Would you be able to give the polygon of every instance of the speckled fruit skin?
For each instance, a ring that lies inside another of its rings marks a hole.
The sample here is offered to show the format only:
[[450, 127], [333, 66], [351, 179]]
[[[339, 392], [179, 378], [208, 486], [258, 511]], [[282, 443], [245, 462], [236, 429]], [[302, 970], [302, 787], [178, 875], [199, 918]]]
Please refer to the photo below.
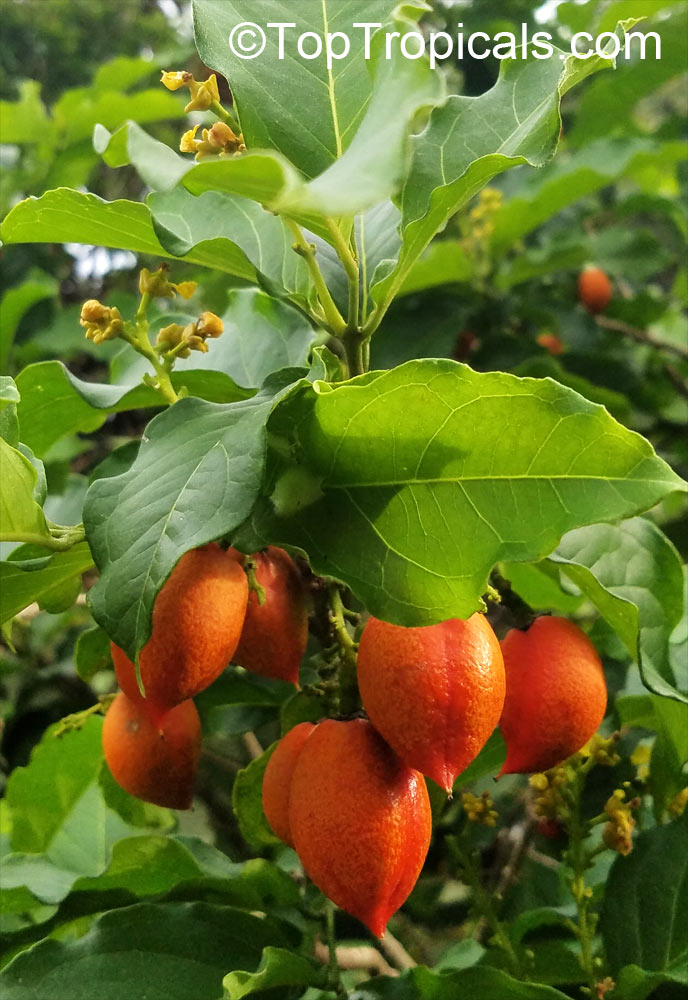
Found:
[[289, 823], [289, 807], [291, 782], [294, 766], [304, 744], [315, 728], [313, 724], [305, 722], [294, 727], [282, 738], [270, 757], [264, 775], [262, 789], [262, 799], [265, 816], [273, 832], [288, 846], [294, 846]]
[[498, 641], [484, 614], [475, 614], [467, 620], [453, 619], [433, 626], [406, 628], [371, 618], [364, 627], [358, 652], [358, 683], [363, 705], [372, 723], [406, 764], [430, 777], [449, 793], [457, 776], [476, 757], [497, 725], [503, 705], [505, 690], [504, 666]]
[[588, 267], [580, 275], [578, 281], [578, 290], [580, 301], [590, 313], [596, 314], [605, 310], [611, 300], [613, 292], [611, 283], [606, 273], [598, 267]]
[[601, 661], [593, 645], [577, 625], [563, 618], [542, 616], [527, 631], [511, 630], [502, 642], [507, 682], [507, 692], [500, 726], [507, 745], [507, 757], [501, 773], [527, 773], [547, 770], [579, 750], [597, 730], [605, 715], [607, 692]]
[[[211, 684], [231, 661], [242, 629], [248, 596], [248, 584], [242, 567], [215, 543], [189, 552], [182, 557], [161, 589], [154, 604], [152, 635], [139, 657], [141, 675], [145, 690], [145, 710], [155, 726], [170, 708], [194, 696]], [[139, 695], [133, 663], [113, 642], [111, 649], [116, 673], [121, 688], [133, 700]]]
[[289, 803], [289, 824], [294, 845], [308, 877], [336, 904], [363, 922], [378, 937], [383, 934], [389, 917], [403, 904], [416, 882], [428, 850], [431, 833], [431, 809], [423, 776], [403, 764], [366, 719], [343, 722], [327, 720], [319, 724], [304, 742], [293, 769]]
[[194, 784], [200, 752], [201, 728], [197, 711], [192, 701], [183, 702], [165, 715], [158, 728], [151, 723], [142, 706], [143, 699], [131, 700], [121, 691], [111, 705], [105, 717], [102, 736], [105, 759], [115, 780], [130, 794], [157, 805], [178, 809], [188, 809], [192, 805]]
[[[255, 572], [256, 579], [265, 592], [265, 603], [260, 605], [255, 591], [250, 591], [244, 624], [234, 658], [234, 662], [259, 675], [280, 679], [298, 685], [300, 663], [305, 653], [308, 637], [308, 613], [303, 585], [297, 568], [290, 556], [282, 549], [271, 546], [252, 556], [256, 565]], [[234, 550], [227, 550], [241, 560], [242, 555]]]

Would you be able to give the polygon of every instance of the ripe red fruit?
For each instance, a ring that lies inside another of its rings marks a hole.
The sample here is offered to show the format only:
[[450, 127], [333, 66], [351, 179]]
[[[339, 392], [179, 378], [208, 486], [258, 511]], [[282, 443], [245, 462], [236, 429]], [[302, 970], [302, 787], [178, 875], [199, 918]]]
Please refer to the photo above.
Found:
[[560, 338], [554, 334], [545, 332], [538, 335], [537, 339], [537, 343], [548, 351], [552, 356], [557, 356], [563, 353], [564, 349], [564, 345]]
[[109, 708], [104, 721], [102, 736], [105, 759], [115, 780], [129, 793], [148, 802], [175, 809], [187, 809], [191, 807], [201, 741], [201, 729], [198, 714], [192, 701], [183, 702], [167, 713], [157, 727], [152, 724], [143, 708], [143, 698], [130, 699], [121, 691]]
[[[382, 935], [389, 917], [403, 904], [418, 878], [428, 850], [431, 833], [431, 809], [422, 775], [404, 765], [366, 719], [344, 722], [325, 720], [308, 733], [295, 757], [288, 796], [288, 830], [307, 875], [336, 904], [362, 921], [377, 937]], [[281, 767], [285, 761], [275, 760], [276, 750], [265, 772], [267, 803], [278, 785], [270, 771]]]
[[[257, 592], [250, 590], [245, 619], [237, 648], [233, 658], [234, 662], [259, 675], [281, 679], [298, 685], [300, 663], [306, 650], [308, 635], [308, 613], [304, 589], [298, 569], [289, 555], [278, 547], [271, 546], [253, 556], [256, 581], [264, 589], [264, 604], [259, 604]], [[235, 550], [231, 549], [227, 551], [240, 561], [244, 558]]]
[[455, 779], [477, 755], [497, 725], [503, 705], [505, 690], [504, 666], [498, 641], [485, 616], [476, 613], [467, 620], [454, 619], [433, 626], [405, 628], [371, 618], [363, 630], [358, 651], [358, 682], [363, 704], [372, 723], [406, 764], [419, 770], [450, 793]]
[[612, 285], [606, 273], [598, 267], [588, 267], [580, 275], [578, 281], [578, 290], [580, 301], [590, 313], [595, 314], [605, 310], [612, 298]]
[[507, 745], [507, 758], [500, 774], [546, 771], [579, 750], [597, 730], [604, 717], [607, 699], [606, 684], [600, 659], [588, 637], [573, 623], [564, 618], [542, 616], [526, 631], [512, 629], [501, 643], [506, 672], [506, 696], [500, 726]]
[[[139, 663], [145, 694], [144, 709], [155, 726], [173, 706], [196, 695], [214, 681], [230, 662], [239, 640], [248, 598], [248, 587], [245, 574], [236, 561], [215, 543], [189, 552], [182, 557], [159, 592], [154, 606], [151, 638], [140, 653]], [[133, 701], [140, 697], [133, 663], [114, 642], [111, 647], [115, 670], [121, 688]]]
[[315, 728], [311, 723], [303, 722], [292, 729], [282, 738], [270, 757], [264, 776], [262, 788], [262, 799], [265, 816], [273, 832], [287, 845], [293, 847], [289, 821], [289, 807], [291, 782], [294, 766], [304, 744]]

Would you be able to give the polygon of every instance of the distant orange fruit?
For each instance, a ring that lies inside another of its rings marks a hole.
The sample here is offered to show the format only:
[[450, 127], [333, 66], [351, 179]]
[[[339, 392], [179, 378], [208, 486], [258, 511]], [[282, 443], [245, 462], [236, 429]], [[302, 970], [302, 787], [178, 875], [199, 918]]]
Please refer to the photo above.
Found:
[[292, 729], [282, 738], [270, 757], [265, 771], [262, 788], [262, 799], [265, 816], [273, 832], [286, 844], [293, 847], [289, 821], [289, 806], [291, 783], [294, 766], [304, 744], [315, 728], [311, 723], [303, 722]]
[[506, 697], [500, 725], [507, 747], [507, 757], [501, 773], [525, 773], [548, 770], [579, 750], [597, 730], [606, 713], [607, 691], [601, 661], [593, 645], [583, 631], [568, 619], [544, 616], [536, 619], [527, 631], [512, 629], [501, 643], [506, 672]]
[[588, 267], [580, 275], [578, 281], [578, 290], [580, 301], [590, 313], [594, 314], [604, 311], [611, 300], [613, 291], [611, 283], [606, 273], [598, 267]]
[[366, 719], [342, 722], [326, 719], [306, 737], [294, 764], [289, 795], [289, 826], [294, 845], [308, 877], [336, 904], [359, 919], [378, 937], [383, 934], [389, 917], [403, 904], [415, 884], [427, 854], [431, 833], [431, 808], [422, 775], [403, 764]]
[[[155, 725], [170, 708], [196, 695], [214, 681], [230, 662], [236, 648], [243, 624], [248, 598], [248, 586], [243, 568], [216, 543], [187, 552], [179, 561], [158, 594], [153, 610], [152, 635], [138, 657], [145, 694], [144, 708]], [[115, 669], [120, 686], [134, 701], [139, 694], [133, 662], [112, 642], [111, 647]]]
[[556, 356], [562, 354], [564, 350], [564, 345], [561, 339], [554, 334], [545, 332], [538, 335], [536, 339], [538, 344], [547, 350], [552, 355]]
[[157, 727], [152, 724], [143, 708], [143, 698], [130, 699], [121, 691], [109, 708], [104, 721], [102, 736], [105, 759], [115, 780], [129, 793], [145, 801], [174, 809], [187, 809], [191, 807], [201, 741], [201, 729], [198, 714], [192, 701], [183, 702], [168, 712]]
[[363, 705], [372, 723], [405, 763], [430, 777], [449, 793], [455, 779], [478, 754], [498, 723], [504, 700], [505, 688], [504, 666], [497, 638], [484, 615], [476, 613], [467, 620], [454, 619], [432, 626], [405, 628], [371, 618], [363, 630], [358, 651], [358, 682]]
[[[264, 590], [265, 599], [263, 604], [259, 604], [257, 592], [250, 590], [245, 619], [238, 645], [233, 657], [234, 662], [259, 675], [281, 679], [298, 685], [300, 663], [305, 653], [308, 639], [308, 612], [303, 584], [298, 569], [289, 555], [281, 548], [270, 546], [253, 556], [256, 581]], [[228, 552], [241, 561], [243, 556], [231, 548]]]

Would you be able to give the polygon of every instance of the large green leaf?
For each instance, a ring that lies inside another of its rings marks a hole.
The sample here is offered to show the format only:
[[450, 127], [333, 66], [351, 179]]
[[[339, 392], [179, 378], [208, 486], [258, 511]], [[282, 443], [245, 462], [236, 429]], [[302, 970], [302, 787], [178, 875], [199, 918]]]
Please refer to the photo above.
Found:
[[585, 524], [631, 516], [686, 484], [653, 452], [647, 441], [622, 427], [601, 407], [550, 380], [521, 379], [504, 373], [479, 373], [447, 359], [410, 362], [388, 372], [374, 372], [340, 385], [317, 383], [281, 403], [270, 426], [281, 455], [291, 455], [290, 461], [275, 456], [277, 483], [253, 521], [259, 537], [305, 549], [316, 571], [345, 580], [374, 615], [406, 625], [423, 625], [456, 616], [466, 618], [477, 608], [491, 568], [497, 560], [530, 561], [551, 552], [565, 532]]
[[[0, 236], [5, 243], [72, 242], [129, 250], [166, 258], [177, 256], [163, 249], [154, 231], [149, 210], [144, 204], [123, 200], [108, 202], [94, 195], [64, 188], [47, 192], [39, 198], [28, 198], [16, 205], [8, 214], [0, 227]], [[255, 270], [243, 254], [227, 241], [205, 241], [184, 256], [184, 260], [229, 273], [250, 281], [256, 281]]]
[[254, 268], [259, 281], [267, 290], [276, 295], [289, 297], [302, 304], [310, 298], [310, 282], [305, 260], [293, 250], [293, 236], [280, 218], [249, 199], [221, 192], [209, 191], [195, 197], [181, 186], [169, 192], [156, 192], [149, 196], [147, 203], [152, 215], [154, 228], [161, 243], [170, 254], [182, 257], [199, 245], [217, 240], [234, 248], [247, 261], [246, 268]]
[[580, 80], [611, 62], [595, 57], [585, 61], [555, 50], [551, 59], [521, 58], [505, 60], [501, 63], [499, 79], [492, 89], [479, 97], [452, 96], [443, 107], [435, 109], [425, 130], [413, 139], [413, 164], [402, 194], [402, 246], [396, 267], [374, 285], [372, 292], [375, 301], [387, 306], [403, 283], [412, 264], [432, 238], [458, 210], [496, 174], [520, 164], [541, 166], [553, 156], [559, 138], [561, 123], [559, 107], [561, 97]]
[[272, 831], [264, 814], [262, 802], [262, 787], [265, 771], [270, 758], [276, 747], [276, 742], [238, 773], [233, 787], [232, 800], [233, 809], [242, 834], [248, 843], [254, 847], [278, 844], [279, 840]]
[[53, 1000], [72, 1000], [94, 985], [99, 1000], [219, 1000], [222, 990], [222, 979], [228, 967], [255, 969], [259, 964], [263, 948], [269, 945], [286, 946], [287, 942], [277, 926], [268, 920], [231, 907], [196, 903], [142, 904], [104, 913], [83, 937], [64, 941], [46, 939], [16, 957], [0, 974], [3, 1000], [33, 1000], [49, 997]]
[[43, 903], [57, 903], [66, 896], [78, 878], [99, 876], [108, 864], [113, 844], [136, 831], [105, 803], [98, 782], [102, 761], [101, 737], [102, 719], [90, 718], [82, 729], [57, 737], [51, 728], [34, 751], [29, 766], [15, 769], [7, 783], [7, 804], [12, 824], [11, 844], [13, 853], [3, 859], [3, 891], [23, 886]]
[[58, 285], [53, 277], [40, 271], [34, 271], [20, 284], [7, 290], [3, 295], [0, 304], [0, 370], [5, 371], [8, 365], [9, 358], [16, 331], [23, 316], [36, 303], [57, 293]]
[[[421, 109], [437, 104], [443, 97], [442, 76], [431, 69], [427, 59], [408, 59], [396, 44], [386, 53], [387, 31], [381, 31], [373, 38], [371, 63], [374, 81], [370, 102], [349, 146], [329, 168], [301, 188], [280, 198], [277, 206], [288, 214], [307, 211], [319, 211], [328, 216], [350, 216], [376, 205], [398, 192], [408, 172], [410, 147], [409, 132], [416, 113]], [[398, 29], [401, 34], [416, 27], [408, 21], [398, 21], [389, 27]]]
[[683, 615], [683, 570], [679, 554], [660, 529], [647, 519], [638, 517], [616, 524], [591, 525], [568, 532], [550, 557], [595, 605], [621, 638], [631, 656], [638, 662], [645, 685], [656, 693], [688, 702], [688, 680], [688, 664], [682, 664], [682, 676], [674, 676], [670, 657], [670, 636]]
[[463, 1000], [502, 1000], [565, 1000], [566, 995], [553, 987], [519, 981], [500, 970], [486, 966], [478, 966], [453, 972], [437, 973], [420, 966], [409, 971], [399, 978], [379, 977], [364, 983], [353, 992], [350, 1000], [456, 1000], [459, 996]]
[[[76, 377], [59, 361], [46, 361], [27, 366], [16, 378], [22, 398], [17, 408], [22, 438], [38, 456], [43, 456], [58, 439], [74, 432], [91, 432], [103, 424], [109, 413], [164, 405], [160, 395], [140, 380], [141, 375], [151, 369], [143, 359], [127, 379], [127, 384], [121, 385], [87, 382]], [[194, 356], [180, 364], [172, 376], [172, 383], [176, 389], [186, 386], [190, 393], [219, 402], [230, 402], [248, 396], [224, 371], [197, 370]]]
[[282, 949], [267, 947], [264, 951], [259, 968], [254, 974], [241, 971], [230, 972], [223, 980], [224, 995], [227, 1000], [241, 1000], [245, 997], [263, 993], [278, 988], [300, 987], [304, 989], [308, 987], [325, 986], [327, 979], [327, 971], [322, 965], [318, 965], [301, 955]]
[[607, 882], [600, 926], [611, 971], [614, 975], [625, 965], [634, 964], [651, 971], [662, 971], [676, 964], [679, 959], [688, 960], [688, 810], [679, 820], [642, 832], [635, 840], [633, 850], [629, 856], [616, 858]]
[[64, 551], [57, 552], [40, 560], [29, 560], [25, 562], [14, 559], [0, 562], [0, 623], [4, 623], [35, 601], [42, 607], [54, 611], [63, 603], [71, 603], [79, 590], [81, 575], [93, 566], [93, 560], [87, 542], [82, 542]]
[[136, 460], [125, 474], [95, 481], [89, 490], [83, 512], [87, 536], [102, 576], [88, 595], [94, 617], [116, 643], [134, 657], [148, 639], [154, 597], [183, 553], [232, 532], [249, 514], [261, 484], [265, 451], [265, 423], [278, 398], [304, 373], [299, 369], [288, 369], [271, 378], [257, 396], [232, 404], [216, 404], [193, 398], [184, 398], [151, 421]]
[[[352, 27], [353, 21], [385, 23], [395, 5], [395, 0], [362, 0], [354, 5], [330, 0], [270, 0], [261, 6], [259, 19], [263, 28], [270, 22], [294, 24], [294, 28], [285, 29], [284, 59], [278, 58], [278, 34], [276, 29], [267, 29], [265, 50], [255, 58], [243, 60], [232, 52], [227, 39], [238, 24], [256, 21], [257, 13], [253, 0], [227, 0], [222, 4], [209, 0], [193, 0], [196, 45], [203, 61], [228, 79], [237, 108], [243, 134], [249, 149], [259, 147], [278, 150], [309, 178], [315, 177], [332, 164], [349, 146], [364, 115], [370, 98], [372, 87], [367, 65], [363, 58], [365, 32]], [[296, 51], [296, 38], [305, 31], [316, 32], [321, 40], [327, 32], [345, 31], [351, 41], [351, 55], [328, 68], [325, 57], [314, 60], [301, 59]]]
[[30, 460], [18, 450], [9, 445], [4, 439], [0, 438], [0, 466], [2, 470], [2, 479], [0, 483], [0, 531], [3, 541], [31, 541], [38, 542], [42, 538], [49, 538], [49, 532], [43, 510], [35, 498], [35, 491], [37, 480], [37, 472]]
[[659, 162], [664, 166], [688, 157], [685, 144], [680, 142], [665, 143], [658, 147], [656, 142], [642, 139], [630, 140], [614, 140], [604, 139], [588, 145], [567, 159], [557, 160], [542, 172], [530, 174], [519, 188], [517, 196], [506, 201], [496, 216], [493, 246], [498, 252], [506, 250], [518, 240], [569, 205], [583, 197], [619, 179], [631, 171]]

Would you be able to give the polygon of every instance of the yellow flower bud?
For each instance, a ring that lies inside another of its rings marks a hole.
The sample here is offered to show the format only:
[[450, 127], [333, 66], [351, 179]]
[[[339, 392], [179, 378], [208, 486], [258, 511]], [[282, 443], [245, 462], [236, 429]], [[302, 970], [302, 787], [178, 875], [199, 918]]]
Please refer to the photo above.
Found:
[[191, 94], [191, 99], [184, 109], [187, 113], [194, 110], [208, 110], [214, 102], [219, 102], [219, 92], [215, 73], [211, 75], [207, 80], [202, 82], [196, 81], [192, 77], [188, 84]]
[[139, 291], [142, 295], [147, 294], [152, 297], [174, 297], [175, 291], [175, 286], [168, 280], [169, 266], [163, 263], [156, 271], [150, 272], [147, 268], [143, 268], [140, 273], [139, 280]]
[[82, 307], [80, 318], [80, 323], [85, 329], [85, 337], [97, 344], [119, 337], [123, 331], [124, 323], [119, 310], [115, 307], [106, 307], [96, 300], [88, 300]]
[[104, 319], [108, 314], [108, 308], [97, 300], [92, 299], [84, 302], [81, 309], [80, 320], [81, 325], [97, 323]]
[[210, 337], [215, 338], [219, 337], [223, 332], [224, 328], [222, 320], [215, 314], [206, 310], [201, 315], [196, 325], [198, 334], [204, 338]]
[[194, 127], [184, 133], [181, 139], [179, 148], [181, 152], [195, 153], [201, 141], [194, 138], [199, 127], [199, 125], [195, 125]]
[[194, 79], [192, 73], [185, 71], [162, 71], [161, 82], [165, 87], [171, 91], [175, 91], [185, 86], [189, 86]]
[[688, 787], [686, 787], [677, 794], [668, 805], [668, 810], [674, 817], [680, 817], [685, 810], [688, 803]]
[[197, 283], [192, 281], [183, 281], [175, 285], [176, 290], [183, 299], [190, 299], [196, 291]]

